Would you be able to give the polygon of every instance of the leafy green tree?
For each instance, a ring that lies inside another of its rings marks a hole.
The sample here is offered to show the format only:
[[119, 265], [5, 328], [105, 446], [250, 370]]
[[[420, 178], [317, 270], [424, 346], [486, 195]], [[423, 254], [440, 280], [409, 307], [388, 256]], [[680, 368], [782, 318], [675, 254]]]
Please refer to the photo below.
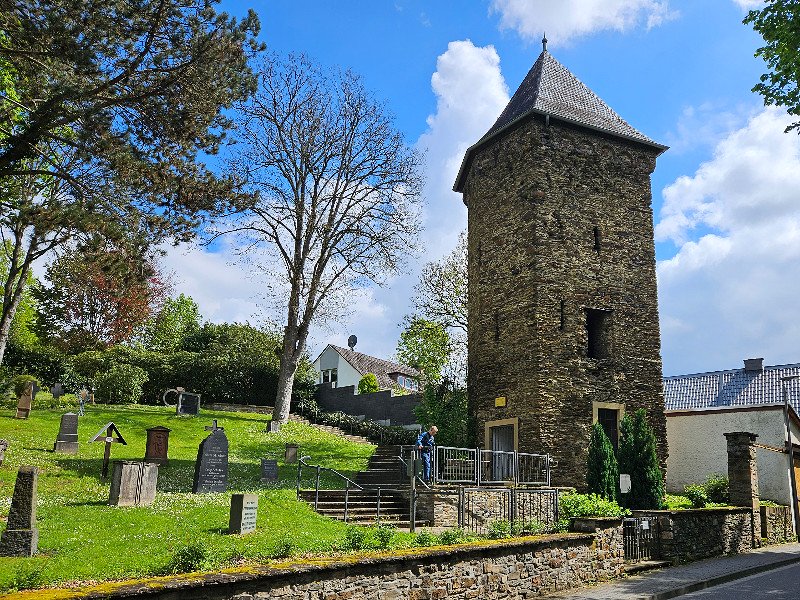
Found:
[[[760, 82], [753, 87], [753, 91], [762, 95], [766, 104], [786, 107], [789, 114], [796, 116], [800, 115], [800, 44], [800, 0], [768, 0], [762, 8], [750, 10], [743, 22], [752, 25], [767, 43], [755, 52], [755, 56], [763, 58], [770, 71], [761, 75]], [[800, 127], [800, 120], [787, 127], [787, 132]]]
[[587, 484], [588, 492], [596, 494], [608, 500], [616, 500], [619, 475], [617, 460], [611, 443], [600, 423], [595, 423], [592, 427], [588, 453], [587, 470]]
[[475, 441], [471, 439], [469, 426], [469, 415], [466, 389], [452, 386], [451, 382], [445, 380], [437, 385], [429, 384], [425, 386], [420, 402], [414, 408], [414, 413], [418, 420], [426, 429], [432, 425], [436, 425], [439, 431], [436, 437], [436, 443], [444, 446], [471, 447]]
[[[28, 272], [27, 276], [26, 289], [21, 295], [14, 316], [10, 322], [9, 337], [9, 343], [19, 346], [30, 347], [38, 343], [38, 338], [34, 330], [36, 321], [36, 305], [30, 291], [35, 282], [32, 272]], [[5, 304], [5, 282], [7, 281], [11, 259], [11, 244], [7, 242], [0, 245], [0, 310]], [[12, 282], [12, 286], [17, 283]]]
[[647, 421], [645, 409], [639, 409], [633, 415], [626, 413], [621, 422], [618, 458], [619, 472], [629, 474], [631, 478], [631, 492], [620, 495], [621, 504], [632, 509], [659, 509], [663, 505], [664, 493], [664, 481], [658, 458], [655, 434]]
[[189, 296], [181, 294], [176, 298], [167, 298], [157, 315], [146, 323], [141, 334], [142, 345], [148, 350], [165, 353], [173, 353], [182, 347], [187, 337], [192, 335], [199, 330], [201, 316], [196, 302]]
[[358, 384], [358, 394], [363, 394], [375, 392], [379, 391], [379, 386], [377, 378], [375, 374], [371, 373], [366, 373], [360, 380]]
[[427, 382], [436, 383], [441, 380], [443, 368], [447, 362], [451, 350], [450, 337], [447, 332], [441, 324], [418, 317], [407, 318], [407, 325], [401, 333], [396, 352], [399, 362], [419, 370], [424, 376]]
[[215, 0], [143, 0], [134, 4], [120, 0], [97, 3], [86, 0], [20, 0], [0, 9], [0, 233], [12, 246], [0, 317], [0, 365], [4, 355], [13, 317], [21, 300], [33, 262], [79, 236], [98, 231], [108, 236], [126, 227], [147, 228], [154, 243], [164, 238], [187, 239], [193, 236], [201, 213], [245, 200], [234, 177], [220, 177], [205, 166], [200, 157], [219, 152], [231, 123], [225, 110], [251, 94], [256, 82], [247, 60], [262, 47], [254, 41], [260, 24], [252, 11], [242, 23], [214, 11]]

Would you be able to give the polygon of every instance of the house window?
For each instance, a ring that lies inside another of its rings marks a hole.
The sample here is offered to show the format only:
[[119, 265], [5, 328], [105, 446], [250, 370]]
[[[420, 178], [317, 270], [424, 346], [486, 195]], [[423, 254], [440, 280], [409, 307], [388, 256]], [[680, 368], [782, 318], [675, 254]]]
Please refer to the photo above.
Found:
[[592, 309], [586, 309], [587, 354], [587, 357], [597, 359], [610, 357], [611, 335], [611, 311]]
[[337, 369], [330, 369], [328, 370], [323, 370], [321, 374], [321, 383], [330, 383], [333, 388], [337, 387], [338, 377]]
[[398, 385], [401, 387], [405, 388], [406, 386], [406, 380], [404, 376], [400, 375], [398, 377]]

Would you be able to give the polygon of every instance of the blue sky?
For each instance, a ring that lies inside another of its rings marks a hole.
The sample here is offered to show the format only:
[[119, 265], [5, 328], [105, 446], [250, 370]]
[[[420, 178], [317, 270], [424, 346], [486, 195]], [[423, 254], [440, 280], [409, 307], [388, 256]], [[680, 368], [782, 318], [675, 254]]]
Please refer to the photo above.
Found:
[[[222, 9], [241, 16], [251, 6], [261, 15], [263, 40], [276, 53], [303, 52], [322, 64], [353, 69], [396, 117], [396, 123], [411, 145], [425, 151], [424, 256], [410, 260], [404, 271], [384, 288], [363, 290], [353, 296], [353, 314], [341, 323], [322, 323], [314, 330], [309, 351], [314, 356], [329, 342], [344, 345], [349, 334], [358, 335], [360, 351], [384, 357], [392, 356], [421, 264], [450, 252], [466, 222], [466, 210], [450, 188], [464, 151], [490, 127], [541, 51], [542, 32], [546, 30], [551, 53], [634, 127], [672, 148], [660, 157], [652, 181], [656, 229], [663, 359], [665, 375], [741, 367], [742, 358], [764, 356], [766, 364], [800, 363], [798, 311], [800, 237], [800, 137], [782, 132], [789, 121], [782, 110], [764, 108], [761, 98], [750, 91], [765, 67], [753, 54], [761, 38], [741, 22], [748, 8], [760, 5], [754, 0], [497, 0], [458, 2], [400, 0], [243, 2], [223, 0]], [[166, 265], [176, 273], [176, 291], [192, 294], [208, 320], [260, 322], [272, 314], [259, 297], [262, 284], [237, 263], [232, 249], [223, 244], [210, 249], [185, 247], [166, 256]]]

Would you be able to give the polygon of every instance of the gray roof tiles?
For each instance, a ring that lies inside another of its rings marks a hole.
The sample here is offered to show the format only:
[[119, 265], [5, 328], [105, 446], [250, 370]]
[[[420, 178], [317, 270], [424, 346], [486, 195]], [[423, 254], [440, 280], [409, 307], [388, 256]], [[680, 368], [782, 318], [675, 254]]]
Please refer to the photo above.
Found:
[[[765, 366], [763, 371], [747, 371], [743, 369], [736, 369], [689, 375], [672, 376], [663, 378], [665, 410], [675, 410], [708, 409], [723, 407], [747, 407], [770, 404], [783, 403], [782, 389], [780, 378], [788, 376], [800, 376], [800, 364]], [[800, 413], [800, 380], [792, 380], [787, 382], [790, 403], [796, 412]]]
[[481, 145], [527, 116], [533, 114], [545, 115], [581, 126], [648, 145], [661, 152], [667, 149], [634, 128], [623, 119], [545, 49], [540, 55], [495, 123], [481, 139], [467, 150], [453, 189], [461, 192], [475, 150]]
[[419, 371], [413, 368], [396, 363], [371, 356], [345, 348], [339, 347], [331, 344], [331, 347], [335, 349], [347, 362], [363, 376], [367, 373], [371, 373], [375, 374], [381, 389], [390, 389], [397, 383], [388, 375], [391, 373], [398, 373], [414, 377], [419, 377]]

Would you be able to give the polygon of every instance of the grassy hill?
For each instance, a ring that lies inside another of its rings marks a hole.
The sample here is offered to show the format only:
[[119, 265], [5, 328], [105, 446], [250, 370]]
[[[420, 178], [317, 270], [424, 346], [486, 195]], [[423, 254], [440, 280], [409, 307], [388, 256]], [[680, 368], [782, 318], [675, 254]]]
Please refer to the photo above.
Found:
[[[285, 443], [299, 443], [302, 454], [311, 456], [309, 462], [333, 468], [349, 476], [365, 468], [374, 446], [354, 443], [301, 424], [289, 423], [277, 434], [264, 433], [268, 417], [256, 414], [203, 411], [198, 417], [177, 416], [167, 407], [122, 406], [87, 406], [87, 414], [79, 419], [80, 452], [75, 456], [51, 453], [63, 410], [36, 410], [36, 404], [29, 420], [16, 420], [13, 410], [0, 409], [0, 436], [11, 443], [0, 471], [0, 516], [7, 518], [17, 469], [22, 465], [34, 465], [40, 468], [38, 492], [39, 555], [33, 558], [0, 558], [0, 591], [77, 582], [108, 580], [261, 561], [293, 554], [324, 553], [346, 546], [351, 526], [319, 516], [295, 497], [296, 466], [282, 463]], [[129, 445], [113, 444], [111, 459], [141, 459], [145, 454], [146, 428], [159, 425], [170, 428], [168, 465], [159, 468], [156, 502], [150, 507], [123, 508], [107, 506], [110, 483], [100, 479], [104, 443], [87, 443], [110, 420], [115, 423]], [[209, 433], [204, 429], [215, 417], [229, 439], [229, 492], [220, 494], [191, 494], [191, 488], [198, 445]], [[246, 536], [226, 535], [231, 492], [246, 492], [259, 494], [258, 530]], [[260, 481], [260, 458], [279, 459], [279, 481], [265, 484]], [[339, 482], [330, 477], [323, 480], [326, 487], [340, 487]]]

